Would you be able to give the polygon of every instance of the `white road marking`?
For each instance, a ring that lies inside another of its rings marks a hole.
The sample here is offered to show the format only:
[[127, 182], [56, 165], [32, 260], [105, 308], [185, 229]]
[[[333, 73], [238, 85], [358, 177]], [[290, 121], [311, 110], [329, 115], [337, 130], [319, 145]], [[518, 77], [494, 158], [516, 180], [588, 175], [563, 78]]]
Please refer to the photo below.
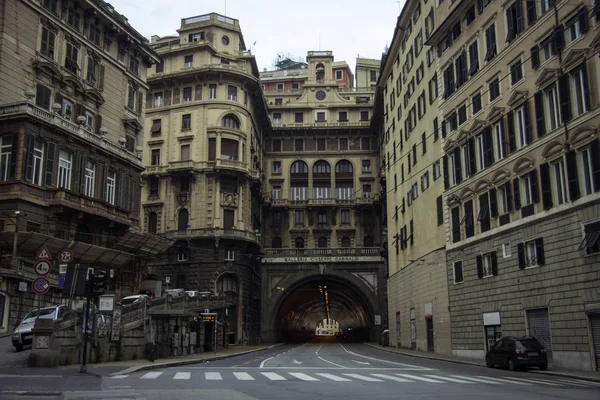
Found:
[[124, 379], [128, 377], [130, 375], [115, 375], [110, 377], [112, 378], [110, 379]]
[[463, 379], [480, 383], [490, 384], [494, 385], [501, 384], [503, 383], [491, 381], [487, 379], [483, 379], [466, 376], [456, 375], [452, 375], [452, 377]]
[[504, 383], [508, 383], [518, 385], [532, 385], [532, 383], [531, 383], [516, 381], [512, 379], [507, 377], [501, 378], [497, 378], [485, 376], [477, 376], [477, 377], [490, 380], [499, 382]]
[[251, 375], [245, 372], [234, 372], [233, 374], [238, 380], [247, 381], [251, 380], [255, 380]]
[[554, 380], [566, 383], [579, 385], [586, 386], [590, 385], [595, 386], [600, 386], [600, 383], [596, 382], [582, 380], [570, 379], [556, 379]]
[[315, 374], [329, 379], [330, 379], [334, 381], [343, 382], [349, 382], [352, 380], [335, 375], [326, 373], [317, 373]]
[[502, 377], [504, 378], [512, 380], [522, 381], [523, 382], [530, 383], [532, 382], [546, 385], [551, 386], [563, 386], [563, 384], [555, 383], [550, 382], [546, 380], [536, 379], [531, 378], [527, 379], [520, 378], [514, 377]]
[[288, 373], [291, 375], [301, 380], [306, 381], [319, 381], [319, 379], [313, 377], [303, 373]]
[[345, 374], [343, 375], [351, 377], [353, 378], [370, 382], [383, 382], [382, 380], [370, 377], [357, 374]]
[[436, 379], [439, 379], [451, 382], [458, 383], [462, 383], [469, 384], [476, 383], [474, 382], [458, 379], [452, 378], [444, 376], [432, 375], [424, 375], [424, 376]]
[[274, 358], [275, 357], [270, 357], [262, 361], [259, 368], [263, 368], [265, 363], [270, 360]]
[[177, 372], [173, 378], [173, 379], [178, 380], [189, 380], [191, 376], [191, 373], [189, 372]]
[[371, 374], [372, 376], [385, 379], [387, 380], [391, 380], [393, 381], [406, 383], [407, 382], [414, 382], [407, 379], [397, 377], [389, 375], [381, 374]]
[[297, 359], [293, 359], [292, 363], [297, 364], [302, 364], [302, 362], [300, 361], [295, 360]]
[[148, 372], [139, 379], [155, 379], [159, 377], [159, 376], [163, 374], [163, 372]]
[[442, 381], [425, 377], [407, 374], [395, 374], [412, 380], [418, 380], [431, 383], [443, 383]]
[[268, 378], [269, 379], [275, 381], [283, 381], [287, 380], [287, 379], [280, 375], [276, 373], [272, 372], [262, 372], [261, 374]]
[[218, 372], [205, 372], [205, 379], [208, 380], [222, 380], [222, 377], [220, 373]]
[[371, 365], [370, 364], [369, 362], [365, 362], [354, 360], [351, 361], [359, 364], [367, 365]]
[[341, 343], [338, 343], [344, 350], [346, 353], [359, 357], [384, 363], [401, 366], [414, 368], [414, 370], [425, 371], [429, 371], [434, 370], [433, 368], [421, 367], [420, 367], [416, 365], [401, 363], [394, 362], [376, 358], [363, 355], [356, 353], [346, 349]]
[[321, 360], [325, 362], [336, 366], [343, 369], [347, 369], [348, 368], [344, 366], [327, 360], [322, 357], [317, 355], [317, 357]]

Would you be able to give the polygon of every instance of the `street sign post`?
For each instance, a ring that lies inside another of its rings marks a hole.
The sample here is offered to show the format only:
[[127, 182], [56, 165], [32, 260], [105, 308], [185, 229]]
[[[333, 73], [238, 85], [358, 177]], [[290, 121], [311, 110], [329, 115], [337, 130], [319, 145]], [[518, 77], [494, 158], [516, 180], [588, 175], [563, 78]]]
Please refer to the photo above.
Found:
[[34, 269], [35, 273], [39, 276], [47, 276], [50, 272], [52, 268], [51, 265], [52, 264], [48, 261], [43, 260], [41, 261], [37, 261], [34, 265]]
[[50, 284], [48, 280], [43, 277], [39, 277], [34, 280], [32, 284], [32, 288], [34, 293], [40, 295], [45, 294], [50, 288]]
[[72, 262], [73, 260], [73, 254], [71, 250], [69, 249], [63, 249], [59, 254], [59, 260], [60, 264], [68, 264]]

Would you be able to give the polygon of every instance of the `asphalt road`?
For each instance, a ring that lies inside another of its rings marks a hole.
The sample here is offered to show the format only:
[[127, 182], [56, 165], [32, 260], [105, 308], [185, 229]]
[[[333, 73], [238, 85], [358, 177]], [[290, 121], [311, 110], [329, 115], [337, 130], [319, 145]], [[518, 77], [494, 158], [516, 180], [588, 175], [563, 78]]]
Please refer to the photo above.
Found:
[[36, 396], [17, 395], [16, 391], [45, 391], [44, 399], [130, 399], [143, 400], [230, 399], [234, 400], [267, 399], [306, 399], [311, 397], [352, 399], [442, 399], [446, 400], [480, 398], [489, 400], [513, 398], [518, 399], [561, 399], [600, 400], [600, 383], [542, 375], [531, 372], [518, 372], [415, 358], [383, 352], [361, 344], [335, 343], [308, 343], [301, 345], [284, 345], [260, 352], [213, 362], [109, 376], [80, 375], [74, 370], [25, 370], [36, 375], [19, 375], [16, 370], [10, 375], [0, 370], [0, 400], [12, 399], [27, 400]]

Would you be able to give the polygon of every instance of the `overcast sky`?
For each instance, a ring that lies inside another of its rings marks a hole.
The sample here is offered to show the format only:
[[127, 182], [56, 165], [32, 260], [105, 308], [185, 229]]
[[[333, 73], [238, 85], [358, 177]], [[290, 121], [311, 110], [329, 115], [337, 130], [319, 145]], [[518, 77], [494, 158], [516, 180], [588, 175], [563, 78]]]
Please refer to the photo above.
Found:
[[239, 20], [247, 47], [251, 47], [260, 69], [266, 68], [271, 69], [278, 54], [287, 54], [305, 59], [308, 50], [332, 50], [336, 61], [347, 61], [354, 72], [356, 56], [379, 59], [387, 44], [391, 42], [399, 10], [399, 3], [392, 0], [208, 0], [193, 1], [187, 0], [109, 0], [116, 10], [125, 15], [134, 28], [148, 38], [153, 34], [162, 36], [175, 34], [181, 23], [181, 19], [213, 12], [225, 14], [226, 3], [226, 15]]

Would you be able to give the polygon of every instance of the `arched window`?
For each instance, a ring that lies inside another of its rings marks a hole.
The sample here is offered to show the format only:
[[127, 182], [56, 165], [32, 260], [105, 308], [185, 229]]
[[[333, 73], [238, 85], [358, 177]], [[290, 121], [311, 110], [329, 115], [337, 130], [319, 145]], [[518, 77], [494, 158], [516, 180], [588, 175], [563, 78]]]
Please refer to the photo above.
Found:
[[239, 129], [240, 123], [239, 125], [239, 120], [234, 115], [230, 114], [229, 114], [222, 118], [222, 127], [230, 128], [235, 129]]
[[327, 238], [322, 236], [318, 238], [318, 247], [321, 248], [326, 248], [328, 247]]
[[324, 65], [322, 63], [318, 63], [316, 66], [316, 75], [315, 77], [317, 81], [320, 81], [324, 79], [325, 69]]
[[279, 237], [273, 237], [272, 240], [272, 248], [282, 248], [282, 239]]
[[294, 174], [307, 174], [308, 172], [308, 165], [303, 161], [299, 160], [294, 162], [291, 166], [291, 173]]
[[231, 292], [238, 293], [238, 285], [237, 278], [233, 275], [229, 274], [225, 274], [220, 276], [217, 282], [217, 292], [222, 294], [223, 293]]
[[340, 160], [336, 165], [335, 170], [336, 174], [339, 173], [353, 173], [353, 167], [351, 163], [349, 161], [345, 160]]
[[313, 174], [330, 174], [330, 166], [328, 162], [321, 160], [316, 162], [313, 166]]
[[148, 233], [157, 233], [157, 223], [158, 221], [156, 212], [151, 212], [148, 216]]
[[374, 247], [374, 240], [372, 236], [368, 235], [364, 237], [363, 243], [364, 247]]
[[351, 241], [349, 237], [343, 237], [341, 240], [341, 247], [343, 248], [347, 248], [351, 247]]
[[304, 239], [300, 237], [295, 239], [295, 248], [299, 249], [303, 249], [304, 247]]
[[179, 211], [178, 218], [178, 229], [179, 231], [183, 231], [187, 230], [189, 219], [189, 214], [187, 209], [184, 208]]

